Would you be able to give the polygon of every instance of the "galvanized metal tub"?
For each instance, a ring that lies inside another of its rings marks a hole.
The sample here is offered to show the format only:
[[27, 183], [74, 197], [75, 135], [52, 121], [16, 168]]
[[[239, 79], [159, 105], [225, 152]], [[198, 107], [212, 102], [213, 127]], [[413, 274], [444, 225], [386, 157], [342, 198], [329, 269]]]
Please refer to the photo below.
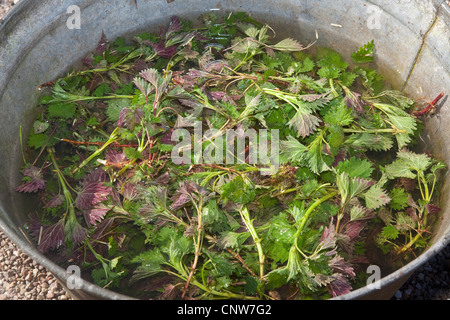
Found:
[[[346, 57], [361, 45], [373, 39], [376, 43], [378, 71], [397, 89], [401, 89], [413, 97], [432, 97], [450, 88], [450, 9], [445, 0], [373, 0], [369, 1], [353, 0], [283, 0], [273, 1], [251, 0], [243, 1], [227, 0], [51, 0], [23, 0], [5, 18], [0, 31], [0, 152], [3, 156], [0, 166], [0, 229], [27, 254], [54, 274], [64, 286], [71, 280], [71, 274], [38, 252], [34, 245], [28, 242], [20, 228], [26, 219], [30, 204], [29, 199], [13, 191], [20, 182], [19, 168], [23, 165], [19, 134], [21, 127], [25, 134], [33, 123], [33, 109], [40, 93], [36, 90], [39, 85], [63, 75], [87, 53], [95, 48], [101, 31], [110, 39], [165, 25], [172, 14], [191, 19], [202, 13], [213, 11], [220, 14], [230, 11], [245, 11], [268, 23], [285, 35], [293, 36], [306, 44], [316, 39], [316, 31], [319, 36], [318, 45], [333, 47]], [[380, 289], [363, 287], [337, 299], [389, 299], [417, 268], [450, 243], [450, 180], [446, 174], [440, 186], [442, 214], [440, 223], [436, 226], [432, 246], [416, 259], [400, 269], [380, 279]], [[450, 123], [449, 102], [444, 100], [438, 115], [427, 120], [424, 141], [434, 154], [450, 165], [450, 153], [447, 143], [450, 139]], [[130, 299], [126, 297], [83, 280], [78, 289], [67, 290], [75, 299]], [[74, 20], [79, 11], [81, 20]]]

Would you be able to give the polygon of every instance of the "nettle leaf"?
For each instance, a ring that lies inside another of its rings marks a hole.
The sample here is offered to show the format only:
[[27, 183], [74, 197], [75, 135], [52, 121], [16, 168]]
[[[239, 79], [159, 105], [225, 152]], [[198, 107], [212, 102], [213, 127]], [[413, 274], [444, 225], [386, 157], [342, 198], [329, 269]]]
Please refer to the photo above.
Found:
[[107, 206], [100, 204], [88, 210], [83, 213], [87, 224], [90, 225], [95, 225], [99, 222], [101, 222], [111, 208]]
[[58, 194], [54, 196], [46, 203], [45, 207], [48, 208], [55, 208], [63, 204], [65, 200], [65, 199], [64, 195], [60, 194]]
[[413, 171], [420, 172], [424, 172], [429, 168], [432, 163], [431, 159], [428, 155], [424, 154], [418, 154], [410, 151], [406, 149], [402, 149], [397, 154], [397, 159], [393, 162], [385, 167], [387, 176], [390, 179], [398, 178], [400, 177], [414, 179], [416, 178], [416, 173]]
[[37, 120], [36, 120], [33, 125], [33, 130], [34, 134], [39, 134], [45, 132], [49, 128], [49, 124], [48, 122], [44, 122]]
[[409, 194], [405, 192], [406, 191], [402, 188], [393, 188], [389, 193], [390, 198], [391, 196], [391, 201], [389, 205], [392, 209], [397, 210], [402, 210], [408, 207], [409, 198]]
[[239, 175], [231, 180], [231, 181], [227, 183], [222, 186], [222, 192], [221, 197], [224, 199], [229, 199], [235, 203], [240, 204], [246, 204], [253, 201], [256, 195], [256, 191], [251, 182], [246, 178], [245, 179]]
[[202, 201], [206, 202], [211, 194], [204, 188], [191, 181], [184, 181], [179, 183], [179, 186], [172, 198], [172, 205], [169, 207], [173, 210], [177, 210], [180, 209], [192, 201], [198, 201], [201, 195]]
[[370, 187], [374, 185], [374, 182], [370, 180], [361, 178], [359, 177], [355, 177], [350, 179], [348, 173], [344, 172], [338, 173], [337, 171], [336, 176], [336, 184], [341, 195], [341, 206], [344, 207], [349, 203], [352, 198], [359, 196]]
[[374, 59], [374, 40], [372, 40], [361, 47], [351, 55], [351, 57], [355, 63], [363, 63], [372, 62]]
[[159, 273], [163, 271], [162, 265], [166, 262], [166, 259], [159, 249], [155, 248], [154, 250], [150, 250], [140, 254], [132, 259], [131, 263], [140, 263], [141, 265], [136, 268], [130, 281], [133, 283], [136, 281], [152, 276]]
[[322, 150], [323, 146], [323, 131], [317, 135], [317, 136], [313, 141], [308, 147], [308, 151], [306, 155], [306, 160], [308, 161], [308, 165], [312, 172], [318, 174], [322, 172], [331, 170], [329, 160], [332, 158], [327, 159]]
[[353, 206], [350, 210], [350, 221], [353, 221], [362, 219], [366, 216], [367, 212], [367, 209], [359, 205], [355, 205], [357, 206]]
[[48, 105], [47, 109], [47, 113], [49, 117], [55, 118], [70, 119], [74, 117], [76, 108], [74, 103], [53, 103]]
[[257, 38], [260, 31], [261, 30], [252, 24], [248, 23], [238, 23], [236, 26], [244, 33], [248, 36], [255, 39]]
[[401, 109], [392, 105], [377, 103], [372, 104], [377, 108], [381, 110], [389, 119], [389, 123], [393, 129], [397, 130], [395, 137], [397, 140], [399, 150], [405, 147], [412, 141], [411, 139], [414, 133], [417, 128], [417, 122], [416, 118], [407, 113]]
[[377, 185], [373, 185], [364, 195], [365, 199], [367, 208], [372, 209], [377, 209], [387, 204], [391, 201], [391, 198], [387, 195], [386, 191], [381, 188], [381, 187]]
[[332, 125], [341, 126], [348, 126], [353, 122], [354, 118], [352, 115], [352, 110], [348, 108], [343, 99], [339, 99], [337, 103], [331, 104], [327, 112], [324, 116], [324, 121]]
[[130, 107], [130, 103], [129, 99], [112, 99], [114, 100], [110, 100], [107, 102], [108, 106], [106, 111], [106, 115], [107, 115], [109, 121], [113, 122], [117, 122], [119, 119], [122, 109]]
[[236, 41], [232, 41], [236, 44], [232, 44], [231, 49], [232, 47], [232, 51], [237, 53], [244, 54], [250, 52], [259, 48], [259, 45], [254, 39], [250, 38], [246, 38], [242, 39], [236, 38]]
[[241, 232], [225, 231], [221, 233], [217, 243], [219, 247], [224, 249], [229, 248], [236, 249], [240, 248], [245, 241], [251, 236], [249, 232]]
[[69, 217], [66, 222], [64, 228], [65, 237], [70, 246], [76, 246], [86, 239], [86, 238], [88, 234], [88, 230], [82, 226], [81, 225], [77, 220], [75, 214], [70, 214]]
[[298, 110], [297, 112], [288, 123], [289, 127], [293, 128], [297, 131], [299, 136], [303, 138], [311, 134], [319, 127], [320, 123], [320, 119], [313, 115], [308, 112], [302, 110]]
[[345, 70], [349, 65], [342, 57], [338, 52], [333, 49], [329, 48], [319, 48], [316, 57], [319, 59], [316, 64], [320, 68], [318, 72], [319, 76], [327, 78], [337, 78], [341, 72]]
[[404, 95], [401, 91], [393, 90], [386, 90], [377, 95], [386, 99], [394, 105], [402, 109], [407, 109], [413, 106], [414, 104], [414, 99], [408, 97]]
[[287, 38], [282, 40], [276, 44], [269, 46], [273, 49], [281, 51], [300, 51], [304, 49], [304, 48], [298, 41], [291, 38]]
[[267, 242], [264, 243], [267, 250], [268, 256], [276, 262], [280, 262], [283, 263], [287, 261], [289, 256], [289, 252], [293, 242], [296, 229], [287, 219], [288, 215], [286, 213], [282, 213], [270, 219], [270, 226], [268, 230], [267, 234], [265, 238]]
[[84, 183], [82, 188], [77, 197], [75, 201], [75, 205], [82, 210], [88, 210], [93, 206], [106, 200], [107, 200], [108, 195], [112, 192], [112, 188], [100, 182], [93, 182], [89, 181]]
[[358, 134], [353, 134], [348, 137], [345, 144], [351, 145], [356, 148], [371, 150], [376, 151], [386, 151], [391, 149], [394, 144], [393, 140], [392, 135], [388, 135], [368, 133], [362, 133]]
[[39, 240], [38, 244], [38, 248], [40, 251], [45, 253], [51, 250], [56, 249], [63, 245], [65, 240], [64, 223], [64, 219], [61, 219], [56, 223], [49, 226], [43, 226], [40, 228], [40, 232], [38, 236]]
[[348, 173], [350, 178], [359, 177], [368, 179], [371, 175], [373, 170], [372, 164], [368, 160], [364, 159], [360, 159], [354, 157], [342, 161], [336, 166], [338, 172], [344, 172]]
[[301, 162], [307, 150], [307, 147], [302, 144], [295, 138], [291, 136], [288, 136], [286, 141], [281, 141], [280, 146], [281, 154], [280, 154], [282, 157], [288, 161]]
[[394, 240], [398, 238], [399, 232], [395, 226], [391, 225], [386, 225], [388, 226], [383, 227], [382, 231], [382, 235], [387, 239], [389, 239]]
[[45, 189], [46, 185], [46, 181], [43, 177], [43, 173], [42, 170], [36, 167], [32, 166], [30, 166], [24, 170], [23, 174], [27, 182], [24, 183], [15, 189], [15, 191], [25, 193], [34, 193], [39, 191], [40, 190]]
[[300, 62], [301, 61], [294, 62], [291, 66], [294, 72], [298, 73], [302, 73], [309, 72], [313, 70], [315, 66], [315, 63], [311, 58], [307, 57], [302, 61]]

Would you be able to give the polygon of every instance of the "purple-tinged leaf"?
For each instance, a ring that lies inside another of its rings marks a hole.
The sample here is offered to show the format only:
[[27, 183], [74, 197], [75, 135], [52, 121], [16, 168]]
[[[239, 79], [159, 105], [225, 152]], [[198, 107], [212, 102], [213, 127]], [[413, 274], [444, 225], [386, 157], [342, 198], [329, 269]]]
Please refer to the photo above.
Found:
[[366, 222], [358, 220], [356, 221], [351, 221], [347, 223], [344, 230], [344, 234], [348, 236], [350, 241], [354, 240], [355, 238], [359, 236], [360, 233], [364, 228], [366, 224]]
[[164, 42], [155, 43], [148, 43], [155, 51], [156, 54], [163, 58], [169, 59], [170, 58], [176, 53], [176, 48], [178, 48], [174, 45], [167, 47], [166, 47]]
[[124, 198], [131, 201], [137, 197], [138, 195], [138, 191], [135, 184], [131, 183], [124, 183], [126, 184], [122, 187], [122, 191], [121, 193]]
[[76, 246], [85, 240], [88, 234], [88, 230], [79, 224], [78, 221], [75, 220], [75, 222], [73, 224], [71, 231], [70, 239], [74, 247], [75, 246]]
[[23, 175], [28, 177], [32, 179], [31, 180], [21, 185], [15, 189], [17, 192], [28, 193], [34, 193], [42, 189], [45, 189], [46, 183], [46, 182], [43, 178], [43, 172], [39, 168], [32, 166], [30, 166], [24, 170]]
[[17, 192], [26, 193], [34, 193], [42, 189], [45, 189], [45, 180], [41, 179], [35, 179], [23, 184], [15, 189]]
[[324, 249], [330, 249], [335, 247], [336, 243], [336, 239], [335, 228], [333, 224], [333, 221], [331, 221], [329, 227], [325, 227], [323, 233], [319, 242], [319, 246], [321, 246], [323, 250]]
[[86, 66], [90, 68], [93, 68], [94, 64], [94, 59], [92, 54], [91, 54], [87, 56], [82, 59], [82, 63]]
[[112, 188], [103, 184], [99, 182], [93, 182], [87, 181], [89, 182], [84, 183], [82, 190], [79, 192], [75, 202], [75, 204], [79, 209], [84, 210], [88, 210], [93, 206], [106, 200], [108, 195], [112, 192]]
[[433, 214], [435, 214], [441, 211], [442, 209], [439, 207], [433, 204], [428, 203], [425, 207], [428, 212], [428, 213]]
[[194, 182], [190, 181], [184, 181], [180, 182], [179, 186], [171, 200], [172, 200], [173, 204], [169, 207], [173, 210], [178, 210], [184, 206], [192, 200], [197, 200], [200, 194], [205, 202], [208, 197], [208, 191], [202, 187], [201, 187]]
[[151, 182], [152, 184], [157, 185], [166, 185], [168, 184], [170, 180], [170, 176], [169, 172], [166, 171], [166, 172], [157, 177], [153, 180]]
[[143, 59], [137, 59], [134, 64], [133, 66], [133, 70], [137, 72], [140, 72], [146, 69], [148, 69], [151, 65], [151, 64]]
[[182, 26], [180, 21], [178, 17], [176, 16], [172, 16], [171, 19], [168, 29], [166, 31], [166, 38], [170, 36], [172, 33], [180, 31]]
[[95, 227], [94, 231], [90, 237], [90, 239], [97, 240], [103, 238], [114, 225], [115, 220], [118, 219], [120, 220], [121, 218], [112, 216], [114, 217], [109, 217], [105, 219], [104, 219], [99, 223], [95, 225]]
[[405, 211], [411, 218], [413, 221], [417, 221], [419, 220], [416, 209], [413, 207], [408, 207]]
[[356, 275], [353, 268], [350, 263], [346, 262], [343, 257], [338, 256], [334, 256], [328, 263], [329, 267], [335, 272], [340, 273], [347, 276], [353, 277], [357, 276]]
[[52, 198], [52, 199], [47, 202], [46, 207], [49, 208], [55, 208], [63, 204], [65, 199], [64, 195], [58, 194]]
[[106, 51], [107, 47], [107, 40], [106, 36], [103, 31], [101, 37], [101, 38], [97, 45], [97, 46], [95, 50], [95, 55], [101, 55]]
[[106, 152], [106, 160], [111, 163], [119, 163], [123, 162], [127, 160], [125, 153], [121, 150], [120, 151], [115, 149], [108, 149]]
[[95, 225], [103, 220], [107, 213], [111, 208], [101, 204], [83, 213], [84, 215], [85, 220], [88, 225]]
[[345, 89], [346, 96], [344, 97], [344, 101], [349, 109], [351, 109], [361, 114], [364, 113], [364, 107], [366, 103], [360, 98], [361, 96], [360, 94], [353, 92], [347, 89]]
[[162, 136], [160, 140], [161, 144], [164, 144], [171, 145], [176, 143], [173, 141], [172, 140], [172, 135], [174, 131], [174, 129], [172, 128], [170, 129], [169, 129], [167, 133], [163, 136]]
[[107, 174], [102, 168], [94, 170], [87, 175], [85, 179], [86, 182], [108, 182], [109, 179]]
[[331, 276], [333, 280], [328, 286], [329, 293], [334, 297], [336, 297], [351, 292], [352, 288], [349, 282], [346, 277], [340, 274], [334, 274]]
[[48, 226], [42, 226], [39, 228], [38, 239], [38, 247], [39, 251], [44, 252], [44, 253], [54, 249], [58, 248], [64, 244], [65, 237], [64, 228], [64, 219], [62, 219], [55, 224]]
[[144, 116], [143, 110], [139, 108], [135, 109], [135, 110], [128, 108], [123, 108], [119, 114], [119, 117], [117, 122], [117, 126], [123, 128], [127, 128], [131, 130], [133, 130], [136, 124], [141, 122], [141, 120]]
[[297, 134], [303, 138], [304, 138], [309, 135], [312, 134], [319, 125], [320, 123], [320, 119], [315, 116], [306, 112], [300, 111], [298, 111], [292, 118], [288, 123], [289, 127], [293, 128], [299, 133]]

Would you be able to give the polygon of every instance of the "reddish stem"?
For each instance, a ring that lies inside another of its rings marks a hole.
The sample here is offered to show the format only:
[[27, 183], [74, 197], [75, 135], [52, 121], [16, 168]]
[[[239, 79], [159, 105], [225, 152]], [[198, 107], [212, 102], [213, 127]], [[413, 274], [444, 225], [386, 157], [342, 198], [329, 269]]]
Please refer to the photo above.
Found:
[[430, 103], [423, 109], [419, 111], [413, 113], [413, 115], [417, 117], [420, 116], [421, 116], [427, 113], [433, 108], [435, 107], [435, 106], [438, 102], [444, 95], [444, 93], [442, 92]]

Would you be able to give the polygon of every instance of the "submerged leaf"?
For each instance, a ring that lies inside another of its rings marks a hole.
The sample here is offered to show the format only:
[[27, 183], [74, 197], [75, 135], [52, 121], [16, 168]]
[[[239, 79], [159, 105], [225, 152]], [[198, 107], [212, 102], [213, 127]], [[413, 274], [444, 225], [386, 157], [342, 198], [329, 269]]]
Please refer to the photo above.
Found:
[[93, 206], [103, 201], [107, 200], [108, 195], [112, 192], [112, 188], [110, 186], [106, 186], [104, 183], [88, 181], [88, 182], [84, 183], [83, 187], [79, 193], [75, 201], [75, 205], [82, 210], [88, 210]]

